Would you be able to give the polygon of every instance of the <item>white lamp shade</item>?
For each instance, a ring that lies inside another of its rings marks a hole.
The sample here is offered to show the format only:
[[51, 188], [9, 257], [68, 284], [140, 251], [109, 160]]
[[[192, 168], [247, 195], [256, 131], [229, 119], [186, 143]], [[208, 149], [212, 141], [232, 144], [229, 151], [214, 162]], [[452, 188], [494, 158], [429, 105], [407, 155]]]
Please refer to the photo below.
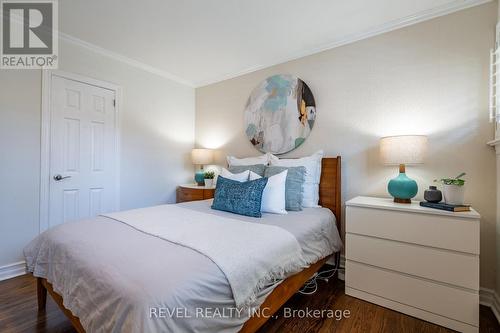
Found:
[[420, 164], [424, 162], [427, 145], [427, 137], [422, 135], [405, 135], [403, 136], [390, 136], [381, 138], [380, 143], [380, 154], [382, 162], [387, 165], [408, 164]]
[[192, 163], [196, 165], [205, 165], [210, 164], [212, 163], [214, 158], [212, 149], [193, 149], [191, 153]]

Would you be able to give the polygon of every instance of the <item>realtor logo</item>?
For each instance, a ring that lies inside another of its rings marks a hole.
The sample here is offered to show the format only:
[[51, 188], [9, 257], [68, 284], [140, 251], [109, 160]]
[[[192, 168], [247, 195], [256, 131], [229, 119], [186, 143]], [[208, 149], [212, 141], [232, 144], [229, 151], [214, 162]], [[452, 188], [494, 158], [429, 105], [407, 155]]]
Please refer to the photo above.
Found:
[[3, 0], [1, 3], [0, 15], [2, 32], [1, 39], [0, 68], [5, 69], [53, 69], [57, 68], [58, 57], [57, 56], [58, 47], [57, 24], [57, 0], [29, 0], [25, 1]]

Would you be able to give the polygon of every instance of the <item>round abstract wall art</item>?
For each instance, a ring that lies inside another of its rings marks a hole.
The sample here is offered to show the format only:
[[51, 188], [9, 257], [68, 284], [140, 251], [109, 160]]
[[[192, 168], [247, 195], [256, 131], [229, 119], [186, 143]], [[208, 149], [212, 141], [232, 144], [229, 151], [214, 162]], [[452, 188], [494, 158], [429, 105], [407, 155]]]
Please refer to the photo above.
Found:
[[252, 92], [245, 107], [245, 124], [246, 134], [252, 145], [260, 151], [276, 154], [282, 154], [290, 151], [300, 146], [310, 134], [316, 118], [316, 111], [314, 97], [308, 86], [300, 79], [291, 75], [276, 75], [268, 78], [259, 84]]

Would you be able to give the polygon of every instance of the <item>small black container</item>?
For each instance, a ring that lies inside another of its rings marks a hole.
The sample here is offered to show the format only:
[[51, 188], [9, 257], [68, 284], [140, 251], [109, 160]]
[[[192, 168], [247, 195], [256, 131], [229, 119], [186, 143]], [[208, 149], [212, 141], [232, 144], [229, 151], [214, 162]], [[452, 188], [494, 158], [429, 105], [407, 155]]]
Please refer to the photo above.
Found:
[[424, 199], [428, 202], [435, 203], [439, 203], [441, 200], [442, 202], [442, 192], [439, 190], [438, 190], [436, 186], [429, 186], [429, 189], [424, 191]]

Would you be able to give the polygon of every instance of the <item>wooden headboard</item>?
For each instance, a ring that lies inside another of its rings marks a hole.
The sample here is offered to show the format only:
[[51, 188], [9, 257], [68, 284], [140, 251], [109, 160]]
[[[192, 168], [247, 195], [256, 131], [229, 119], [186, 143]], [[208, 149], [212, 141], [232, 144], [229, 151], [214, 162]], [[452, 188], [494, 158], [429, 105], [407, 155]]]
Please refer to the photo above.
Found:
[[337, 227], [340, 233], [341, 227], [341, 157], [338, 156], [333, 158], [322, 158], [322, 165], [319, 189], [319, 204], [324, 207], [330, 209], [335, 214]]

